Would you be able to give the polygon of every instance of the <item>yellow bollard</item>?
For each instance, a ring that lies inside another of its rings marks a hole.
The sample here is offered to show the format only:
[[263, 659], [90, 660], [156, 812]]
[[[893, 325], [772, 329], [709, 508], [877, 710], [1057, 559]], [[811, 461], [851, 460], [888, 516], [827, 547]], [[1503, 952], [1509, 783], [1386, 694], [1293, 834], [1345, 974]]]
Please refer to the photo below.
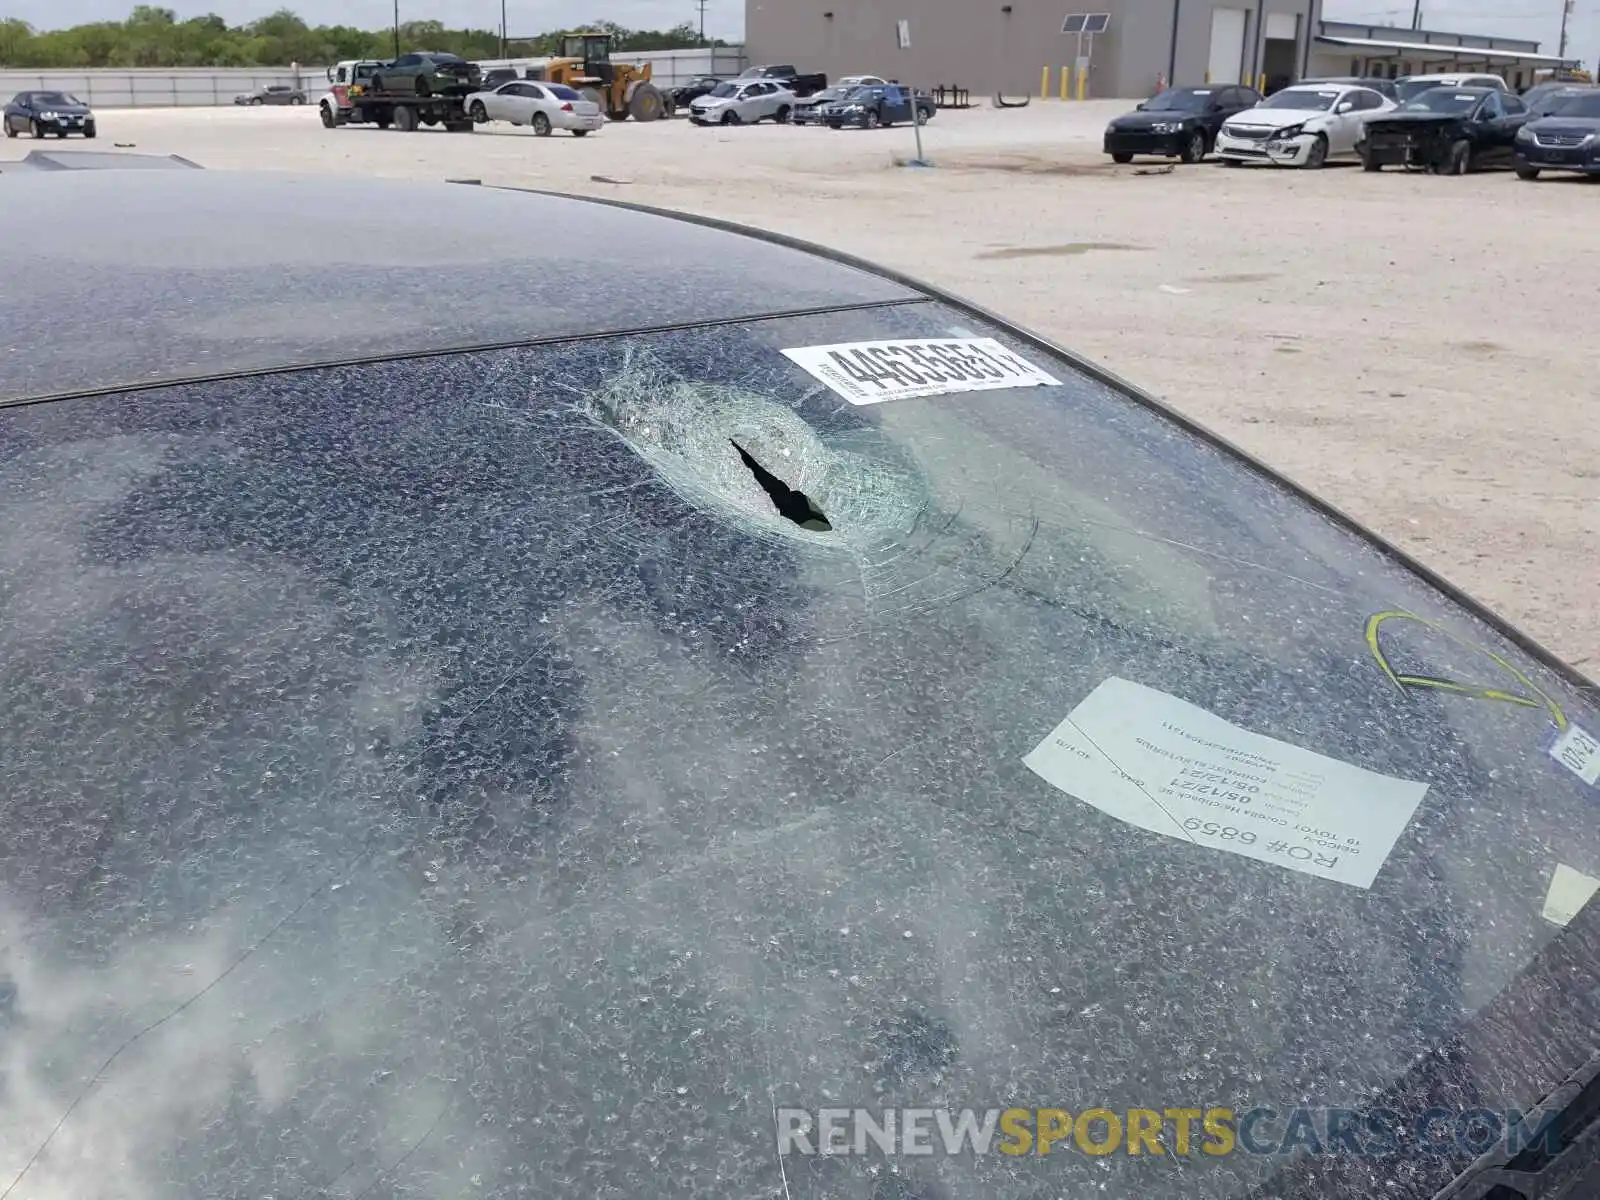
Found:
[[1067, 100], [1070, 94], [1070, 68], [1063, 66], [1060, 69], [1059, 91], [1060, 99]]
[[1049, 99], [1050, 67], [1047, 65], [1042, 68], [1040, 96], [1041, 100]]
[[1263, 72], [1257, 76], [1256, 92], [1264, 94], [1265, 90], [1266, 77]]
[[1088, 73], [1087, 69], [1079, 69], [1077, 77], [1077, 87], [1076, 98], [1079, 100], [1086, 100], [1087, 96]]

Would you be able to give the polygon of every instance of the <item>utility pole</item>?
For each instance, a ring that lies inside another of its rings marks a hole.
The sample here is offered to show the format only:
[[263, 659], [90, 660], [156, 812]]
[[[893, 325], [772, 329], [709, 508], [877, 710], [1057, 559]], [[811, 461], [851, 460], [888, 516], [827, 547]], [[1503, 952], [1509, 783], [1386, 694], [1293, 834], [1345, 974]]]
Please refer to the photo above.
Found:
[[1560, 30], [1558, 56], [1565, 59], [1568, 45], [1568, 21], [1574, 10], [1575, 0], [1564, 0]]
[[1411, 25], [1411, 30], [1421, 30], [1421, 23], [1422, 0], [1415, 0]]
[[401, 56], [400, 43], [400, 27], [399, 0], [395, 0], [394, 5], [394, 15], [393, 38], [394, 56], [397, 60]]
[[702, 46], [706, 45], [705, 24], [705, 15], [709, 0], [696, 0], [696, 7], [698, 11], [699, 19], [699, 41]]

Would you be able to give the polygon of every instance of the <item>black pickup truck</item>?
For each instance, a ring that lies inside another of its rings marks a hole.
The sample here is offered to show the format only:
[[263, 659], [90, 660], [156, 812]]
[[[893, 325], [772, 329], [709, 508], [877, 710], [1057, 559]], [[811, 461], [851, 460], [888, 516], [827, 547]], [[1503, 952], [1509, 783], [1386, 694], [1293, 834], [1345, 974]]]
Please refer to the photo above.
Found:
[[828, 87], [828, 79], [825, 73], [800, 74], [792, 63], [751, 67], [740, 73], [739, 79], [759, 79], [782, 83], [798, 96], [805, 97]]

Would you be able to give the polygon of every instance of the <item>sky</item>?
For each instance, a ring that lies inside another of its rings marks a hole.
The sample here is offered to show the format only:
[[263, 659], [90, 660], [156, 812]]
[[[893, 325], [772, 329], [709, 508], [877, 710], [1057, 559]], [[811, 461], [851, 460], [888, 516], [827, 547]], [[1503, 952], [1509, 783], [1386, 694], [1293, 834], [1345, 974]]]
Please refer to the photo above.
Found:
[[[1562, 0], [1423, 0], [1423, 26], [1430, 29], [1530, 38], [1541, 42], [1544, 53], [1556, 53]], [[505, 0], [512, 34], [534, 33], [570, 26], [579, 10], [584, 18], [608, 19], [632, 28], [661, 28], [700, 20], [696, 0], [593, 0], [575, 5], [569, 0]], [[312, 23], [341, 23], [373, 28], [384, 28], [392, 21], [392, 0], [164, 0], [183, 17], [215, 11], [231, 23], [241, 23], [287, 6]], [[0, 0], [0, 16], [19, 17], [38, 28], [56, 28], [92, 21], [125, 18], [134, 0]], [[452, 27], [498, 28], [500, 12], [499, 0], [401, 0], [401, 18], [437, 19]], [[1411, 22], [1410, 0], [1324, 0], [1326, 18], [1406, 26]], [[1569, 24], [1568, 52], [1593, 66], [1600, 51], [1600, 0], [1575, 0], [1575, 13]], [[742, 35], [744, 0], [706, 0], [706, 32], [735, 40]]]

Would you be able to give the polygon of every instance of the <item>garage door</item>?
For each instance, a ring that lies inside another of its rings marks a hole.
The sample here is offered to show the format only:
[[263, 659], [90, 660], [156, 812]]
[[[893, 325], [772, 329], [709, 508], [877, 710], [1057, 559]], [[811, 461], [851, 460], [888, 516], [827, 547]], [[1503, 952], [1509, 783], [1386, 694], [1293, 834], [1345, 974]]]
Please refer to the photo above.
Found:
[[1298, 15], [1293, 13], [1275, 12], [1265, 15], [1264, 35], [1266, 39], [1296, 41], [1298, 36]]
[[1247, 11], [1242, 9], [1217, 8], [1213, 10], [1208, 74], [1207, 79], [1212, 82], [1241, 82]]

